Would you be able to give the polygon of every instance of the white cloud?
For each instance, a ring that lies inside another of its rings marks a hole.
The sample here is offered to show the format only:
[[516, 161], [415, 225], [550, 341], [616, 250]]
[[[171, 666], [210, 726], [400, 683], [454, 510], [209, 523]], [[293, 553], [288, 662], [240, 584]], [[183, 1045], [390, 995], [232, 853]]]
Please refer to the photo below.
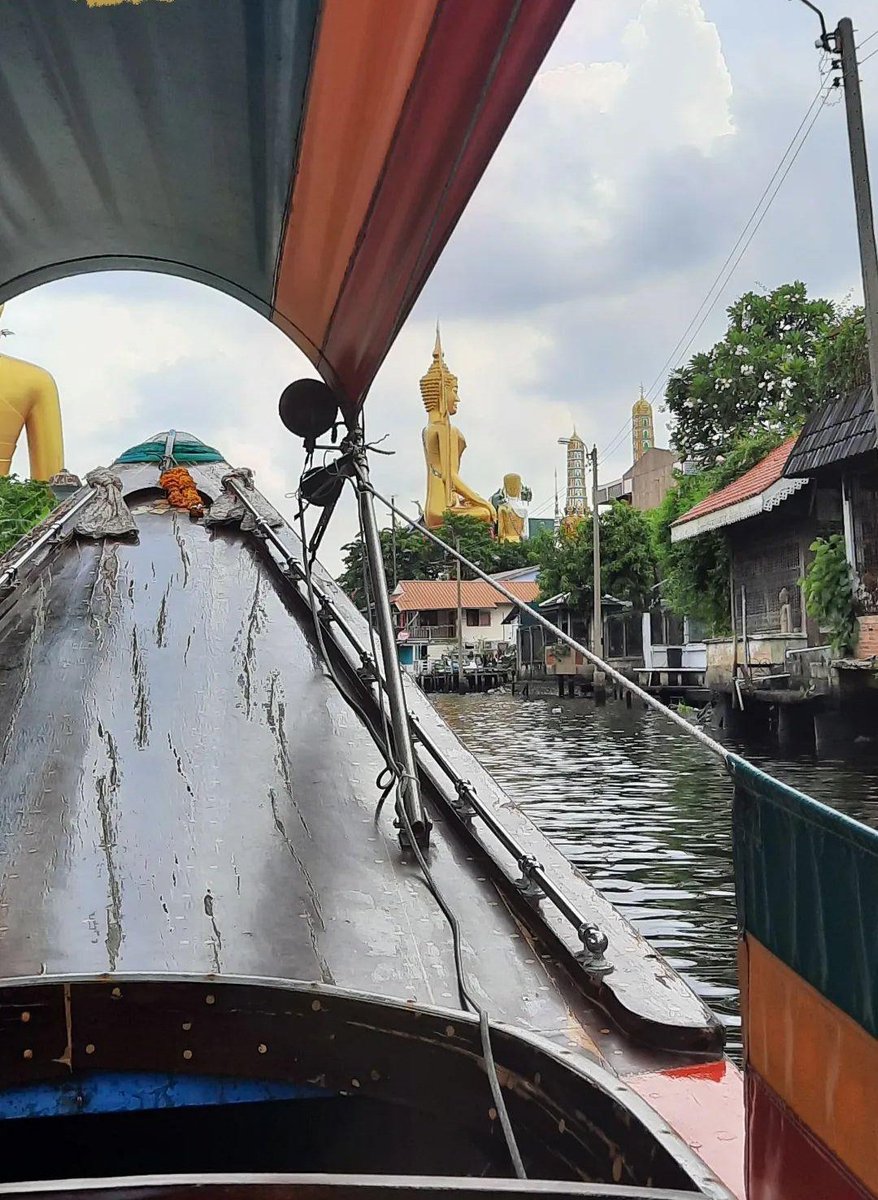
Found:
[[[804, 112], [818, 81], [812, 31], [791, 5], [767, 16], [758, 40], [752, 35], [753, 12], [718, 0], [580, 0], [558, 39], [411, 318], [378, 377], [368, 405], [370, 435], [389, 434], [395, 458], [374, 460], [376, 482], [406, 502], [424, 495], [419, 379], [429, 364], [435, 315], [440, 314], [448, 361], [460, 378], [459, 424], [468, 440], [462, 475], [481, 494], [491, 494], [507, 470], [518, 470], [550, 512], [554, 468], [563, 474], [564, 454], [557, 441], [575, 422], [584, 438], [605, 448], [625, 424], [642, 379], [648, 385], [692, 315]], [[59, 380], [70, 467], [82, 472], [170, 424], [215, 444], [233, 461], [254, 467], [265, 492], [284, 509], [301, 467], [301, 450], [278, 424], [276, 401], [286, 382], [313, 371], [279, 331], [235, 301], [179, 279], [113, 274], [61, 281], [10, 302], [2, 323], [16, 331], [2, 349], [48, 367]], [[859, 287], [841, 109], [825, 112], [747, 258], [699, 339], [705, 346], [721, 331], [723, 306], [746, 287], [804, 277], [812, 291], [842, 295]], [[337, 569], [339, 547], [356, 531], [353, 505], [346, 499], [327, 537], [323, 557]], [[878, 59], [863, 68], [869, 128], [878, 135]], [[630, 443], [625, 435], [601, 472], [612, 478], [630, 463]], [[864, 36], [875, 27], [874, 0], [851, 0], [861, 11]]]

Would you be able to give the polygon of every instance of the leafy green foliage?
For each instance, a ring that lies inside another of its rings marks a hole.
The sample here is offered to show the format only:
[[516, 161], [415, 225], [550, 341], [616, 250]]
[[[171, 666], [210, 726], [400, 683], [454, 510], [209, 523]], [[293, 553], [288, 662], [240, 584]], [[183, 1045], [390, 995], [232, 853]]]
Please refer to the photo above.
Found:
[[676, 544], [671, 541], [671, 527], [676, 520], [709, 495], [738, 478], [761, 460], [782, 441], [780, 433], [764, 430], [752, 436], [741, 440], [719, 464], [696, 475], [679, 475], [658, 509], [652, 515], [655, 551], [662, 584], [662, 600], [677, 615], [688, 615], [705, 623], [712, 634], [720, 635], [730, 631], [729, 555], [726, 537], [721, 531], [709, 532]]
[[817, 538], [810, 547], [814, 557], [802, 582], [807, 612], [825, 629], [829, 630], [832, 647], [835, 653], [843, 656], [852, 652], [856, 642], [856, 626], [853, 584], [842, 535], [834, 534], [827, 538]]
[[664, 402], [671, 417], [673, 443], [683, 459], [711, 468], [740, 441], [763, 430], [781, 437], [796, 431], [818, 402], [818, 354], [827, 335], [836, 323], [836, 309], [830, 301], [808, 298], [804, 283], [792, 282], [767, 293], [747, 292], [728, 309], [729, 327], [724, 338], [709, 351], [695, 355], [688, 364], [670, 375]]
[[666, 495], [660, 507], [653, 512], [655, 549], [662, 584], [661, 593], [664, 604], [675, 613], [692, 617], [704, 622], [712, 635], [729, 631], [729, 555], [725, 537], [720, 532], [711, 532], [683, 542], [671, 543], [671, 525], [681, 516], [714, 490], [709, 472], [694, 476], [680, 476]]
[[827, 332], [819, 347], [817, 357], [817, 388], [820, 401], [842, 394], [868, 384], [870, 379], [868, 344], [864, 310], [861, 305], [843, 313], [835, 326]]
[[[600, 514], [601, 562], [601, 588], [603, 593], [631, 602], [638, 608], [648, 608], [657, 578], [650, 524], [645, 514], [622, 502], [615, 502]], [[546, 597], [565, 592], [570, 594], [571, 608], [586, 612], [593, 603], [593, 519], [590, 514], [569, 533], [562, 532], [557, 539], [550, 535], [538, 540], [541, 595]]]
[[41, 483], [20, 480], [14, 476], [0, 477], [0, 555], [13, 547], [17, 541], [50, 513], [57, 503], [49, 488]]
[[[471, 517], [447, 514], [443, 524], [433, 532], [452, 547], [459, 541], [460, 552], [482, 570], [488, 573], [510, 570], [536, 562], [538, 538], [532, 542], [512, 543], [495, 541], [487, 525]], [[434, 579], [453, 575], [455, 570], [454, 560], [432, 542], [421, 532], [397, 525], [396, 534], [396, 579]], [[336, 581], [359, 608], [365, 606], [363, 575], [363, 545], [359, 534], [356, 539], [343, 547], [343, 570]], [[380, 531], [383, 560], [388, 586], [393, 586], [393, 532], [388, 528]], [[462, 568], [462, 578], [471, 579], [476, 576], [467, 568]]]

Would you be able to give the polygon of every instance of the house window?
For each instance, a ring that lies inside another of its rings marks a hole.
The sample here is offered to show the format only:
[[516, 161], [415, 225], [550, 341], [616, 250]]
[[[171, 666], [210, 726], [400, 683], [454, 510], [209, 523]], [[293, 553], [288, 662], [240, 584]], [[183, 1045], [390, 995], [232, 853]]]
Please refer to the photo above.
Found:
[[465, 622], [467, 627], [486, 627], [490, 626], [490, 612], [487, 610], [473, 609], [465, 609]]

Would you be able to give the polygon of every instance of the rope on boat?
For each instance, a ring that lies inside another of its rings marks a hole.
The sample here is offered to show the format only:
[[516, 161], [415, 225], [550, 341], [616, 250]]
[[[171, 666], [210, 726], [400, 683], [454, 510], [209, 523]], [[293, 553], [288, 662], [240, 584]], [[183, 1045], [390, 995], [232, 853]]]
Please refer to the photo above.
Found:
[[411, 528], [420, 533], [441, 548], [482, 580], [498, 591], [512, 604], [554, 635], [559, 640], [581, 654], [596, 667], [640, 699], [647, 705], [662, 714], [721, 759], [728, 768], [731, 753], [718, 742], [630, 679], [559, 628], [540, 613], [516, 596], [500, 581], [489, 575], [427, 528], [416, 521], [400, 510], [389, 500], [369, 485], [372, 495]]

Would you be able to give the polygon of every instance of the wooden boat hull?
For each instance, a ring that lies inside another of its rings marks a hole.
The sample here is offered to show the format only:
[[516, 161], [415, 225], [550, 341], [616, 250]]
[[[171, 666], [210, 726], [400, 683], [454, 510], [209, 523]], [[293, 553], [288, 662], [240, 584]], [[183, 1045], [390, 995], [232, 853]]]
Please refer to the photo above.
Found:
[[[210, 1100], [209, 1079], [328, 1090], [330, 1104], [347, 1094], [392, 1107], [400, 1126], [446, 1130], [420, 1158], [382, 1160], [380, 1137], [360, 1135], [352, 1169], [413, 1172], [425, 1161], [440, 1175], [508, 1173], [508, 1153], [499, 1131], [473, 1018], [461, 1012], [450, 928], [412, 857], [401, 854], [390, 803], [376, 816], [384, 761], [371, 732], [381, 724], [375, 695], [359, 669], [371, 647], [367, 626], [321, 570], [314, 582], [336, 615], [323, 631], [347, 700], [325, 670], [295, 572], [264, 539], [205, 527], [166, 507], [154, 467], [118, 467], [138, 528], [137, 542], [52, 541], [0, 603], [0, 972], [0, 1006], [12, 1048], [0, 1065], [0, 1104], [69, 1105], [71, 1080], [82, 1079], [82, 1121], [120, 1120], [129, 1113], [83, 1115], [86, 1102], [106, 1107], [114, 1085], [130, 1095], [132, 1079], [152, 1071], [151, 1095], [171, 1076], [199, 1080]], [[729, 1195], [707, 1166], [624, 1081], [722, 1058], [720, 1024], [683, 982], [513, 805], [412, 686], [409, 694], [424, 792], [434, 822], [429, 868], [460, 920], [463, 974], [491, 1019], [504, 1094], [538, 1177], [692, 1188], [713, 1197]], [[500, 830], [541, 862], [576, 908], [608, 934], [612, 974], [592, 975], [576, 957], [582, 945], [562, 912], [516, 887], [520, 868], [495, 831]], [[460, 817], [454, 780], [465, 777], [495, 824]], [[224, 464], [192, 469], [205, 495], [217, 495]], [[320, 1107], [319, 1097], [270, 1093], [258, 1104]], [[0, 1120], [12, 1152], [28, 1123]], [[299, 554], [295, 536], [285, 528], [281, 537]]]

